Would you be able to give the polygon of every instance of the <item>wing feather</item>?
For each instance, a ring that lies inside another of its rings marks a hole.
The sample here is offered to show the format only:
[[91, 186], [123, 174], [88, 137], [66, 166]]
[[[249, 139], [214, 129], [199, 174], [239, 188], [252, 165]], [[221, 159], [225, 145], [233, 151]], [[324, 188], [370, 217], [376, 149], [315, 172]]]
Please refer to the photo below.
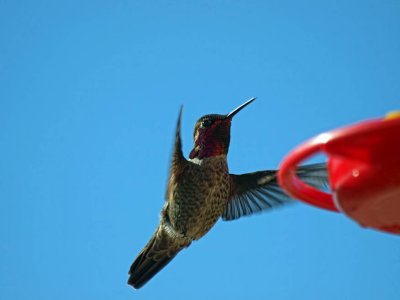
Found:
[[[287, 195], [279, 185], [277, 181], [277, 170], [268, 170], [249, 173], [240, 175], [230, 174], [231, 182], [231, 196], [226, 208], [221, 218], [226, 221], [238, 219], [240, 217], [253, 214], [292, 202], [294, 200]], [[319, 189], [328, 189], [328, 181], [327, 168], [325, 163], [319, 163], [302, 166], [297, 169], [297, 174], [303, 181], [312, 186]]]
[[166, 191], [166, 199], [170, 199], [170, 195], [175, 184], [179, 180], [179, 176], [183, 173], [184, 168], [187, 166], [188, 162], [184, 156], [182, 150], [181, 133], [180, 135], [181, 129], [181, 118], [182, 114], [183, 106], [181, 106], [178, 117], [176, 128], [174, 144], [173, 152], [170, 167], [169, 178], [168, 185]]

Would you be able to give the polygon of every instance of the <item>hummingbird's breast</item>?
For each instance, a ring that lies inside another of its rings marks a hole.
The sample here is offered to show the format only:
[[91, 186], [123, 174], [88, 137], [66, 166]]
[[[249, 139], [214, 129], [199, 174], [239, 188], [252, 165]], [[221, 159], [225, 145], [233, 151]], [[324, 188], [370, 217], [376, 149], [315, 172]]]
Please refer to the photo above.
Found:
[[200, 238], [210, 230], [222, 214], [229, 198], [230, 188], [230, 182], [226, 155], [221, 155], [202, 159], [198, 161], [191, 161], [173, 185], [168, 196], [168, 212], [169, 222], [176, 231], [191, 239], [196, 240]]

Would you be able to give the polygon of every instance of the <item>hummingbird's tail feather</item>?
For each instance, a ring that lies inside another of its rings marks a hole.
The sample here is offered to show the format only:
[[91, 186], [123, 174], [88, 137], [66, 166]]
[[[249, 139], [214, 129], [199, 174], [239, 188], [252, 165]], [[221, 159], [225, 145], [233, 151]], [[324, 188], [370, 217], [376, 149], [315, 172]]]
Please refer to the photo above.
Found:
[[163, 268], [176, 256], [178, 252], [189, 245], [188, 243], [177, 243], [177, 240], [172, 238], [166, 231], [159, 227], [148, 243], [138, 256], [130, 267], [128, 283], [130, 285], [137, 289], [141, 288], [145, 284]]

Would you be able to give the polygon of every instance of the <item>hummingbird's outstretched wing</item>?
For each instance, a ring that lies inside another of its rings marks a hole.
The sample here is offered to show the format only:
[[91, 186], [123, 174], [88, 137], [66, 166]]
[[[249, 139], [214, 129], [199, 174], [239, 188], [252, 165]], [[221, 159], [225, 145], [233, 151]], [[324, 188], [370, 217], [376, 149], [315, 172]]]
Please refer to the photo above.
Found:
[[[226, 208], [222, 215], [222, 219], [226, 221], [237, 219], [244, 216], [270, 209], [276, 206], [285, 204], [294, 200], [287, 195], [279, 185], [277, 181], [277, 170], [267, 170], [250, 173], [240, 175], [230, 174], [231, 182], [231, 196]], [[324, 189], [328, 188], [328, 179], [326, 163], [320, 163], [316, 164], [312, 164], [299, 167], [296, 174], [306, 183], [319, 189]]]
[[181, 105], [180, 109], [177, 122], [175, 136], [174, 146], [171, 163], [170, 167], [169, 180], [168, 185], [166, 191], [166, 199], [169, 199], [172, 187], [173, 187], [175, 182], [177, 182], [179, 177], [182, 173], [185, 167], [187, 166], [188, 162], [183, 154], [182, 147], [181, 137], [180, 133], [181, 127], [181, 119], [183, 107]]

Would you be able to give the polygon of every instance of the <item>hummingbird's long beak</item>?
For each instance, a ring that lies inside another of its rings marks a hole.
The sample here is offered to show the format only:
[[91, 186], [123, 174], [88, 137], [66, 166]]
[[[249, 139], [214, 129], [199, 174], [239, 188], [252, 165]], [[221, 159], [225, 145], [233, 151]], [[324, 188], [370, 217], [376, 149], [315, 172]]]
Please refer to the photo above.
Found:
[[252, 102], [257, 98], [255, 97], [254, 97], [250, 99], [232, 111], [226, 115], [226, 118], [232, 119], [234, 115], [235, 115], [246, 106]]

